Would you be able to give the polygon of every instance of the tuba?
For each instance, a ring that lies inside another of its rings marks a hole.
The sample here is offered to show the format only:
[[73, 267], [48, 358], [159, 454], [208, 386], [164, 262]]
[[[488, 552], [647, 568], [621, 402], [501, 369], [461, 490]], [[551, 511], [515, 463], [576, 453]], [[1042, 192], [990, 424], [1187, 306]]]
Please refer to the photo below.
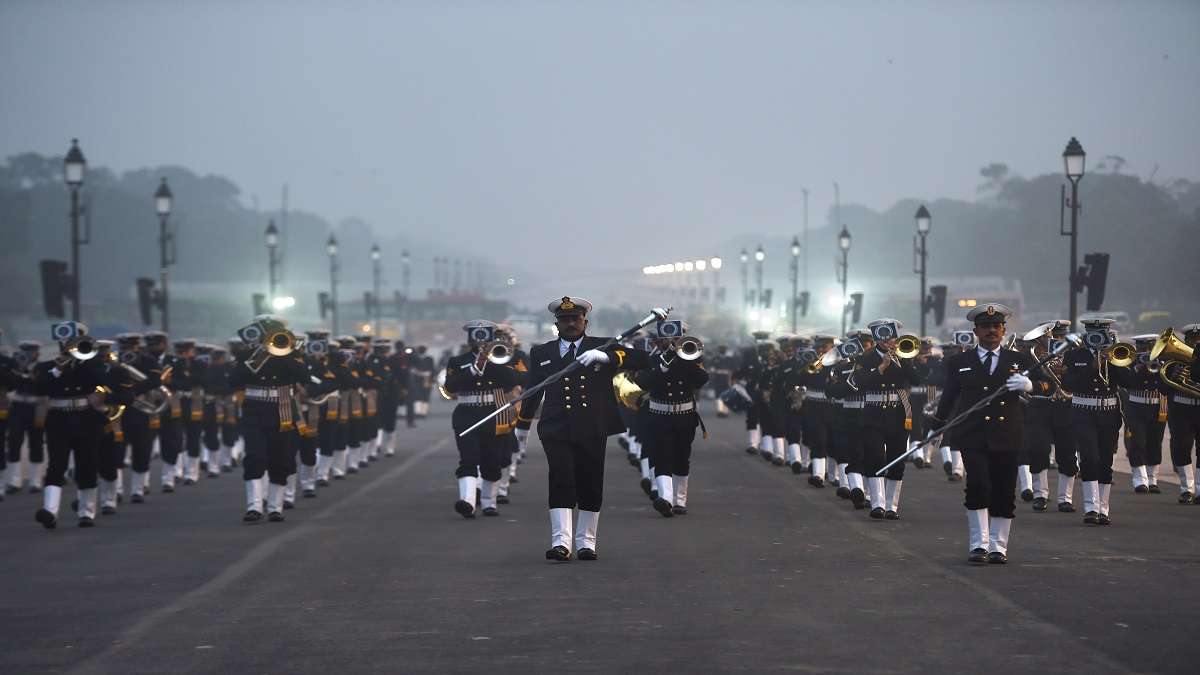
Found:
[[1195, 349], [1180, 340], [1169, 327], [1157, 339], [1150, 353], [1150, 359], [1160, 362], [1159, 376], [1162, 381], [1179, 391], [1194, 397], [1200, 397], [1200, 383], [1191, 372], [1190, 365], [1195, 356]]

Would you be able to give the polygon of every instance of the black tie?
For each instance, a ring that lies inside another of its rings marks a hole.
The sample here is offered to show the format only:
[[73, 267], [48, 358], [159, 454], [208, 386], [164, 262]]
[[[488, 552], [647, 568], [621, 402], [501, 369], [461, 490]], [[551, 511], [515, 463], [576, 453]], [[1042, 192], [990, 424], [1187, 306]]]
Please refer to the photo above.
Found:
[[990, 374], [992, 369], [992, 364], [993, 352], [987, 350], [983, 363], [985, 373]]
[[569, 361], [573, 361], [576, 357], [576, 348], [574, 342], [569, 343], [569, 347], [564, 357], [565, 360]]

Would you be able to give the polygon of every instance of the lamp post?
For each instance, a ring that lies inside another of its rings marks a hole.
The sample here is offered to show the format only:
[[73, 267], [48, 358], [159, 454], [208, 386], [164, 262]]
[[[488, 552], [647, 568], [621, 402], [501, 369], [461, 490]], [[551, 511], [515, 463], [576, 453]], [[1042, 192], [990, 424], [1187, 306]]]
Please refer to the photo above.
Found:
[[718, 307], [722, 304], [724, 299], [721, 295], [720, 286], [720, 270], [723, 264], [723, 260], [719, 257], [712, 257], [709, 261], [709, 266], [712, 271], [712, 299], [714, 307]]
[[754, 255], [756, 263], [756, 301], [755, 306], [758, 310], [763, 308], [763, 262], [765, 258], [765, 253], [761, 243], [757, 248]]
[[408, 250], [404, 249], [401, 254], [402, 276], [402, 297], [403, 305], [402, 317], [404, 320], [404, 338], [408, 340], [408, 304], [410, 297], [410, 272], [411, 258]]
[[158, 188], [155, 193], [155, 207], [160, 223], [160, 296], [161, 330], [166, 334], [169, 330], [168, 266], [175, 262], [173, 252], [172, 237], [168, 232], [168, 220], [172, 206], [173, 196], [168, 186], [167, 179], [163, 177]]
[[380, 333], [381, 311], [380, 295], [381, 293], [381, 251], [378, 244], [373, 244], [370, 250], [370, 256], [373, 266], [373, 321], [374, 327], [373, 332], [377, 337]]
[[77, 139], [72, 139], [72, 145], [64, 159], [64, 180], [70, 190], [71, 197], [70, 214], [71, 240], [71, 288], [72, 310], [71, 317], [73, 321], [80, 321], [81, 297], [81, 278], [79, 256], [79, 246], [89, 242], [80, 237], [79, 226], [80, 211], [79, 190], [83, 183], [86, 170], [86, 160], [78, 145]]
[[844, 336], [846, 332], [846, 316], [847, 308], [846, 304], [848, 275], [848, 254], [851, 244], [851, 235], [844, 224], [838, 238], [838, 246], [842, 254], [839, 271], [843, 294], [842, 299], [841, 328], [841, 334]]
[[268, 306], [273, 308], [278, 282], [277, 273], [278, 261], [279, 231], [273, 220], [270, 220], [265, 232], [265, 242], [268, 249], [269, 257], [269, 293]]
[[797, 317], [798, 313], [796, 310], [798, 302], [799, 262], [799, 258], [801, 251], [801, 246], [798, 237], [794, 236], [791, 245], [791, 252], [790, 273], [792, 285], [791, 303], [790, 307], [791, 317], [791, 328], [793, 335], [797, 330]]
[[1070, 236], [1069, 304], [1069, 318], [1073, 331], [1077, 317], [1077, 294], [1080, 289], [1077, 267], [1078, 218], [1080, 206], [1078, 198], [1078, 183], [1084, 174], [1086, 154], [1080, 143], [1072, 136], [1063, 153], [1065, 174], [1071, 183], [1071, 196], [1066, 205], [1071, 209], [1071, 227], [1069, 232], [1059, 231], [1063, 236]]
[[914, 237], [914, 254], [918, 259], [915, 266], [914, 272], [919, 274], [920, 280], [919, 308], [920, 314], [920, 319], [919, 323], [921, 336], [926, 335], [926, 316], [929, 306], [926, 294], [926, 285], [927, 281], [926, 270], [927, 252], [926, 239], [931, 227], [931, 215], [923, 203], [915, 213], [916, 233]]
[[336, 337], [339, 333], [338, 328], [338, 311], [337, 288], [339, 272], [339, 246], [335, 237], [332, 232], [326, 244], [326, 251], [330, 260], [330, 300], [331, 322], [331, 334]]

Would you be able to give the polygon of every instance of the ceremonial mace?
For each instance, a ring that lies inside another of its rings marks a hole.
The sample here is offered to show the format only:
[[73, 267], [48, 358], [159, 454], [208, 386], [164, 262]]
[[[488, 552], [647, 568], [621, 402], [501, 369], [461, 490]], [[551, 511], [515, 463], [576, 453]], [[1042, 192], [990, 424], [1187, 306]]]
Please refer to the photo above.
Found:
[[[548, 377], [540, 383], [522, 392], [522, 394], [503, 406], [497, 409], [464, 431], [457, 435], [463, 437], [472, 431], [518, 403], [538, 393], [547, 386], [554, 383], [564, 376], [584, 366], [579, 361], [575, 360], [559, 371]], [[656, 321], [663, 321], [673, 309], [671, 306], [667, 308], [655, 308], [644, 318], [634, 326], [596, 348], [601, 350], [623, 341], [646, 326]]]

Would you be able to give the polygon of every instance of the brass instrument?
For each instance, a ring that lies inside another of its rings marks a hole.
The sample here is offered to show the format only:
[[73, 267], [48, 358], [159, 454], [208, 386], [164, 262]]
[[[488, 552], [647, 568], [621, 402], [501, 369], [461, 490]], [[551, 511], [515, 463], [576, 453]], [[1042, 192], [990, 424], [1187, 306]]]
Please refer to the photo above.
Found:
[[672, 347], [679, 358], [688, 361], [692, 361], [700, 359], [703, 355], [703, 343], [697, 338], [690, 336], [685, 336], [677, 340]]
[[253, 372], [257, 373], [272, 356], [286, 356], [290, 354], [296, 349], [299, 342], [296, 336], [290, 330], [282, 329], [268, 335], [258, 346], [246, 361], [247, 367]]
[[514, 351], [510, 345], [505, 341], [498, 340], [487, 345], [485, 349], [487, 356], [487, 360], [497, 365], [504, 365], [509, 363], [514, 358]]
[[435, 382], [438, 393], [446, 400], [453, 400], [457, 397], [445, 388], [445, 384], [447, 375], [447, 369], [441, 369], [436, 377]]
[[901, 359], [911, 359], [917, 357], [920, 353], [922, 344], [920, 339], [917, 335], [905, 334], [896, 339], [895, 343], [894, 354]]
[[787, 393], [790, 409], [793, 411], [800, 411], [802, 407], [807, 394], [807, 387], [803, 386], [795, 386]]
[[616, 397], [621, 404], [630, 409], [635, 411], [639, 410], [642, 399], [646, 392], [633, 382], [627, 371], [619, 371], [613, 378], [613, 387]]
[[1137, 351], [1135, 346], [1126, 342], [1117, 342], [1107, 349], [1103, 354], [1111, 365], [1119, 367], [1127, 367], [1131, 365], [1136, 361], [1137, 355]]
[[1022, 337], [1022, 341], [1031, 342], [1038, 340], [1043, 337], [1050, 334], [1058, 322], [1050, 321], [1041, 324], [1026, 333]]
[[[104, 414], [108, 422], [113, 422], [117, 420], [122, 416], [126, 409], [125, 404], [120, 404], [114, 405], [106, 403], [93, 403], [93, 408], [98, 412]], [[93, 393], [107, 397], [113, 393], [111, 389], [104, 385], [97, 385]]]
[[1189, 367], [1195, 356], [1195, 350], [1177, 337], [1169, 327], [1157, 339], [1150, 353], [1151, 360], [1160, 362], [1159, 376], [1162, 381], [1174, 388], [1193, 397], [1200, 397], [1200, 381], [1196, 380]]

